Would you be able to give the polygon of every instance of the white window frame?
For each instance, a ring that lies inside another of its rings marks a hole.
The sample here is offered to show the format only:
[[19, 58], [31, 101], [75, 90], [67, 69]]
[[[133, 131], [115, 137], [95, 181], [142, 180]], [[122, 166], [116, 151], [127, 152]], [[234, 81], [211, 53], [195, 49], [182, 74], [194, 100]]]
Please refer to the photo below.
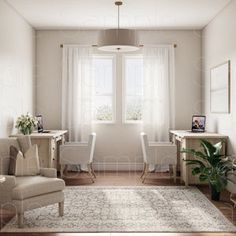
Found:
[[116, 60], [116, 55], [114, 54], [93, 54], [92, 57], [96, 59], [97, 58], [112, 59], [112, 69], [113, 73], [112, 84], [112, 115], [113, 119], [110, 121], [105, 121], [93, 120], [92, 123], [95, 124], [115, 124], [116, 122]]
[[136, 121], [134, 120], [126, 120], [126, 77], [125, 79], [126, 64], [125, 62], [126, 58], [142, 58], [143, 60], [143, 55], [141, 54], [125, 54], [123, 55], [122, 56], [122, 123], [125, 124], [141, 124], [144, 122], [141, 120]]

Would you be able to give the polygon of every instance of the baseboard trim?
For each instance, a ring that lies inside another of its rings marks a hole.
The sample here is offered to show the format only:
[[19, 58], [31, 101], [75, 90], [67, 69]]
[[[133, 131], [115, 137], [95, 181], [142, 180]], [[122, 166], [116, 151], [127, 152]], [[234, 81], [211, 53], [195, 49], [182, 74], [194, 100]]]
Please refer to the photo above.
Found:
[[109, 162], [104, 163], [100, 162], [95, 162], [93, 165], [94, 169], [97, 171], [139, 171], [143, 170], [143, 163], [124, 163], [120, 162], [114, 163], [115, 162], [107, 163]]

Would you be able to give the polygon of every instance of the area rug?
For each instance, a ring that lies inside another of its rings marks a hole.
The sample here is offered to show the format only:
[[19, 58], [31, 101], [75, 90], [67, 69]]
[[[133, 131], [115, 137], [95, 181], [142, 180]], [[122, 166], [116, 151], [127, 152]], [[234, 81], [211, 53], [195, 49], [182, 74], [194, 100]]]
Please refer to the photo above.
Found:
[[236, 228], [231, 222], [227, 220], [219, 210], [195, 187], [173, 186], [160, 186], [156, 187], [67, 187], [65, 191], [65, 214], [62, 218], [58, 217], [58, 210], [57, 205], [50, 206], [30, 211], [25, 213], [25, 225], [23, 229], [18, 229], [16, 223], [16, 219], [14, 219], [2, 229], [2, 232], [235, 232]]

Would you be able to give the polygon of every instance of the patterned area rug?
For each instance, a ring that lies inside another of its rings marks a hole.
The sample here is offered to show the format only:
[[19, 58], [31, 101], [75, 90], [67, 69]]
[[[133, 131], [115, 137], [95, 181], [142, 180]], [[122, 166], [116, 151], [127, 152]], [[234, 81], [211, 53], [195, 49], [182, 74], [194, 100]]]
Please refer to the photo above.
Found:
[[58, 217], [58, 210], [57, 205], [50, 206], [30, 211], [25, 213], [25, 227], [22, 229], [18, 229], [16, 223], [16, 219], [14, 219], [2, 229], [2, 232], [212, 232], [229, 232], [236, 231], [236, 227], [232, 225], [214, 205], [195, 187], [171, 186], [160, 186], [158, 187], [67, 187], [65, 191], [65, 214], [63, 218]]

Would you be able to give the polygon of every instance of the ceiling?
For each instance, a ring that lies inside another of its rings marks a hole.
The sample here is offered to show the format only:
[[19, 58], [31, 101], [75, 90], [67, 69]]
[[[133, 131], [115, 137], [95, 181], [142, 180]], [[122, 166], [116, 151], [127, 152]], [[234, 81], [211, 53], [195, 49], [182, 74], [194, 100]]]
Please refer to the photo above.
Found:
[[[108, 28], [117, 26], [117, 8], [114, 4], [114, 0], [6, 0], [9, 4], [25, 18], [31, 25], [37, 29], [97, 29]], [[123, 0], [124, 4], [121, 8], [121, 27], [125, 28], [150, 29], [201, 29], [209, 23], [231, 0]]]

